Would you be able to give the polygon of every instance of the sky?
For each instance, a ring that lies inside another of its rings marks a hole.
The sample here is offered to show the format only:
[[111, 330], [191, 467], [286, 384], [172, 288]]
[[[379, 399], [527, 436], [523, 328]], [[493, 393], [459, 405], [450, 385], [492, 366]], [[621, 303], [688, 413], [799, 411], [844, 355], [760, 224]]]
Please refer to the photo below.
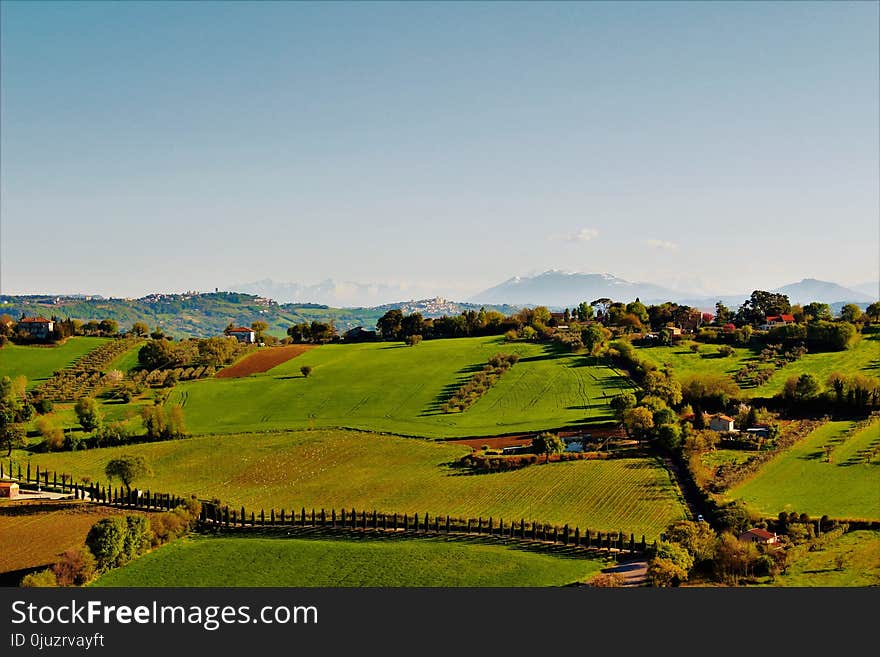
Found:
[[880, 4], [874, 2], [650, 3], [232, 3], [36, 3], [5, 0], [0, 9], [0, 294], [95, 293], [111, 297], [213, 289], [263, 279], [310, 284], [323, 280], [381, 283], [423, 296], [467, 297], [508, 278], [553, 269], [609, 274], [689, 291], [723, 294], [776, 287], [808, 277], [855, 285], [880, 278]]

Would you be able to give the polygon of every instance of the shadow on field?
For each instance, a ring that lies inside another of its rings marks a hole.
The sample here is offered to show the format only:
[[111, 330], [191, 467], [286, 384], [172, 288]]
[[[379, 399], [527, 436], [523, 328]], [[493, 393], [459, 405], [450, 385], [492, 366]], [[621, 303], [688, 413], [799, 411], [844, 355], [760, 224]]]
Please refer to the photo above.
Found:
[[303, 527], [291, 527], [277, 528], [268, 527], [264, 528], [229, 528], [217, 533], [204, 532], [200, 535], [211, 538], [222, 538], [226, 536], [244, 538], [296, 539], [307, 540], [334, 540], [347, 542], [392, 543], [404, 541], [416, 541], [483, 546], [499, 546], [520, 551], [566, 559], [578, 560], [613, 559], [595, 549], [577, 548], [572, 545], [541, 543], [515, 538], [497, 536], [460, 534], [419, 534], [412, 531], [395, 530], [350, 530], [338, 528], [334, 529]]

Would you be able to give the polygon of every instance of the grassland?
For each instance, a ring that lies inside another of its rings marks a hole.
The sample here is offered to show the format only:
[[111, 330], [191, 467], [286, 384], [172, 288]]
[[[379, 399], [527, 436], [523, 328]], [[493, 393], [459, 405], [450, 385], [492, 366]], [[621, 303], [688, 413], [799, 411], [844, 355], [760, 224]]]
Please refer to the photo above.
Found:
[[[880, 430], [877, 423], [849, 436], [854, 423], [849, 421], [833, 421], [825, 424], [763, 466], [756, 475], [730, 490], [727, 497], [743, 499], [750, 507], [766, 516], [775, 516], [781, 511], [795, 511], [817, 517], [826, 514], [831, 517], [857, 519], [880, 519], [880, 459], [876, 456], [867, 463], [862, 456], [866, 451], [876, 447], [880, 441]], [[827, 444], [833, 447], [831, 463], [826, 462], [824, 448]]]
[[806, 551], [792, 562], [784, 575], [777, 576], [769, 585], [784, 587], [880, 587], [880, 532], [863, 530], [849, 532], [815, 551]]
[[[835, 371], [850, 374], [858, 372], [874, 376], [880, 376], [880, 331], [876, 330], [864, 336], [849, 350], [834, 352], [810, 353], [776, 371], [766, 383], [758, 387], [743, 389], [745, 397], [770, 397], [780, 392], [789, 377], [811, 372], [824, 384], [829, 374]], [[689, 350], [689, 343], [672, 347], [642, 347], [637, 351], [661, 365], [667, 364], [680, 378], [691, 374], [722, 373], [732, 376], [746, 363], [757, 359], [758, 351], [737, 346], [731, 356], [723, 358], [717, 356], [717, 345], [701, 344], [701, 352], [696, 354]]]
[[57, 557], [67, 549], [83, 545], [86, 535], [93, 524], [103, 518], [132, 512], [76, 502], [22, 502], [8, 503], [0, 504], [0, 573], [45, 565], [54, 562]]
[[139, 366], [138, 353], [143, 346], [145, 342], [137, 342], [133, 347], [121, 354], [110, 363], [105, 369], [108, 371], [118, 370], [126, 373], [138, 367]]
[[51, 377], [54, 371], [63, 369], [88, 352], [109, 341], [109, 338], [75, 337], [66, 340], [63, 344], [56, 346], [29, 346], [8, 343], [0, 352], [0, 376], [14, 376], [23, 375], [27, 377], [29, 389]]
[[716, 467], [724, 465], [737, 465], [746, 461], [756, 453], [754, 452], [742, 450], [724, 449], [717, 449], [717, 450], [705, 453], [701, 455], [701, 459], [704, 465], [708, 467]]
[[425, 587], [560, 586], [588, 579], [603, 567], [603, 561], [593, 557], [561, 557], [471, 541], [452, 542], [435, 539], [325, 539], [198, 537], [169, 544], [101, 577], [94, 586], [276, 586], [299, 587]]
[[319, 430], [281, 433], [211, 436], [98, 450], [34, 455], [31, 464], [104, 482], [103, 468], [108, 460], [122, 453], [143, 455], [155, 475], [135, 482], [140, 487], [209, 499], [217, 497], [234, 508], [243, 505], [249, 510], [310, 507], [376, 509], [383, 511], [546, 521], [606, 531], [621, 530], [654, 539], [669, 523], [686, 515], [669, 473], [652, 459], [623, 458], [604, 461], [577, 461], [534, 466], [515, 471], [471, 476], [450, 465], [470, 448], [449, 443], [337, 430]]
[[[603, 366], [587, 366], [585, 357], [555, 350], [549, 346], [529, 343], [506, 343], [498, 337], [426, 341], [415, 347], [384, 343], [329, 345], [308, 352], [265, 373], [241, 379], [212, 379], [178, 384], [168, 402], [184, 405], [188, 429], [195, 434], [224, 433], [312, 427], [343, 427], [429, 437], [455, 437], [535, 430], [611, 419], [607, 399], [632, 385], [628, 379]], [[517, 352], [521, 360], [466, 412], [454, 414], [441, 413], [440, 406], [455, 389], [497, 352]], [[307, 379], [300, 374], [300, 366], [312, 366], [312, 374]]]

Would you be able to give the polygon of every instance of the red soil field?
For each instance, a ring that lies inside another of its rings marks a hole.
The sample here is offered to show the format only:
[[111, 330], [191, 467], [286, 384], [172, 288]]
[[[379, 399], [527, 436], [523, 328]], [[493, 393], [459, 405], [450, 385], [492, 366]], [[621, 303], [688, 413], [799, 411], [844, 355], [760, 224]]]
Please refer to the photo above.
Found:
[[[504, 447], [515, 446], [530, 444], [532, 439], [538, 432], [494, 437], [451, 439], [446, 442], [465, 444], [477, 450], [481, 449], [484, 445], [488, 445], [490, 449], [500, 449]], [[576, 431], [560, 431], [554, 432], [561, 437], [579, 436], [586, 433], [590, 434], [595, 438], [624, 438], [625, 434], [620, 429], [608, 428], [587, 428]]]
[[265, 372], [316, 347], [316, 345], [288, 345], [276, 347], [263, 347], [256, 352], [247, 356], [234, 364], [216, 373], [214, 377], [223, 378], [231, 378], [244, 377], [252, 374]]

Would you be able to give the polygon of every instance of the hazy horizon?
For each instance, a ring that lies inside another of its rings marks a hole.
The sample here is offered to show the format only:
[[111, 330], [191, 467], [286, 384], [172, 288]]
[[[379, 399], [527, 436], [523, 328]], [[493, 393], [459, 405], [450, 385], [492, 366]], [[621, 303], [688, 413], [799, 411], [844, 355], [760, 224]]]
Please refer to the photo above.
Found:
[[880, 279], [880, 6], [876, 3], [31, 3], [7, 1], [0, 8], [0, 294], [89, 294], [136, 298], [152, 292], [210, 291], [267, 279], [311, 285], [327, 279], [409, 290], [415, 299], [437, 296], [461, 300], [512, 277], [554, 269], [608, 274], [692, 293], [735, 294], [814, 278], [851, 286]]

